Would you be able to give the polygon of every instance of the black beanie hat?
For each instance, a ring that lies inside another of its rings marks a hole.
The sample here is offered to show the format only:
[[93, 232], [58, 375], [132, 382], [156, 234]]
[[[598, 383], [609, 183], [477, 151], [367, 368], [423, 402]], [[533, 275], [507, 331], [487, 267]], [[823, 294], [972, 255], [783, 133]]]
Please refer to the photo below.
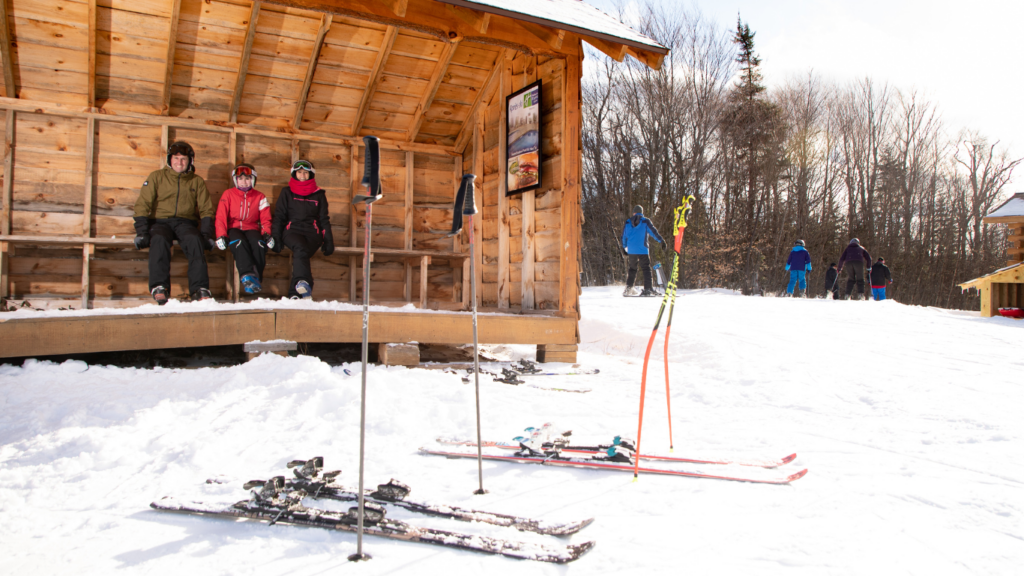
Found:
[[636, 214], [636, 213], [643, 214], [643, 207], [640, 205], [636, 205], [634, 208], [633, 213]]

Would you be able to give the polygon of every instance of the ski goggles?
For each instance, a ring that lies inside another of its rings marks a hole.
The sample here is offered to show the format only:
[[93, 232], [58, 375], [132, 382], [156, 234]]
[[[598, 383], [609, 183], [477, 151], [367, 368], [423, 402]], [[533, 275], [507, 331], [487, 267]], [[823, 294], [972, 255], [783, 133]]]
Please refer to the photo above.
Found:
[[256, 175], [255, 170], [247, 166], [239, 166], [235, 168], [233, 173], [233, 177], [242, 176], [248, 176], [255, 177]]
[[306, 161], [298, 161], [293, 164], [292, 171], [293, 172], [300, 170], [306, 170], [311, 172], [315, 172], [313, 166], [310, 162]]

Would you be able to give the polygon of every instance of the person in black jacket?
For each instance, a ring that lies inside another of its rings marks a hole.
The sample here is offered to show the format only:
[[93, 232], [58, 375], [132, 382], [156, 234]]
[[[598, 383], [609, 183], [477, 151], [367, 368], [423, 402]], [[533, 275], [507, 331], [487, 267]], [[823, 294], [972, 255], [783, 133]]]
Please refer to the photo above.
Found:
[[292, 164], [290, 184], [283, 189], [278, 198], [272, 225], [272, 234], [275, 252], [280, 252], [285, 245], [293, 252], [289, 297], [295, 299], [312, 297], [313, 280], [309, 258], [320, 248], [326, 257], [334, 252], [334, 244], [325, 191], [317, 186], [315, 179], [315, 168], [310, 161], [300, 160]]
[[840, 274], [846, 266], [848, 271], [848, 277], [845, 294], [846, 298], [850, 298], [855, 284], [856, 284], [860, 297], [866, 300], [865, 289], [865, 274], [867, 269], [871, 263], [871, 258], [867, 250], [860, 245], [859, 239], [853, 237], [839, 260], [838, 271]]
[[833, 301], [839, 299], [839, 293], [838, 280], [839, 274], [836, 267], [836, 263], [831, 263], [829, 268], [826, 272], [825, 277], [825, 287], [826, 293], [831, 292]]
[[890, 270], [885, 264], [884, 258], [879, 257], [876, 263], [871, 267], [870, 274], [870, 279], [872, 295], [875, 301], [882, 301], [886, 299], [886, 290], [887, 284], [892, 282], [892, 278]]

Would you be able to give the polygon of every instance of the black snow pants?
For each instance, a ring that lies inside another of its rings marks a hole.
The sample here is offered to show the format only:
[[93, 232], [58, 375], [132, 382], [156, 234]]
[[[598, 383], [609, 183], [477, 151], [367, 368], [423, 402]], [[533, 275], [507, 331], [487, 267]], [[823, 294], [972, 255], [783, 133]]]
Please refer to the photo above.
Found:
[[845, 263], [847, 274], [847, 281], [845, 293], [846, 297], [850, 298], [855, 283], [859, 294], [864, 297], [865, 291], [865, 263], [860, 260], [853, 260]]
[[626, 287], [631, 289], [636, 278], [638, 265], [642, 269], [644, 281], [644, 289], [648, 292], [652, 290], [652, 272], [650, 259], [648, 254], [631, 254], [627, 256], [628, 268], [628, 272], [626, 282]]
[[323, 240], [321, 235], [311, 230], [305, 231], [290, 229], [283, 234], [283, 244], [293, 251], [292, 262], [292, 271], [289, 292], [289, 296], [298, 296], [294, 286], [300, 281], [304, 279], [312, 289], [314, 283], [310, 263], [310, 259], [322, 245]]
[[228, 243], [234, 258], [236, 267], [240, 276], [256, 273], [259, 281], [262, 282], [266, 261], [266, 250], [259, 231], [253, 230], [243, 230], [235, 228], [228, 231]]
[[149, 232], [151, 236], [149, 252], [149, 290], [161, 285], [170, 291], [170, 268], [172, 241], [177, 239], [180, 247], [186, 256], [188, 263], [189, 293], [194, 294], [201, 288], [209, 289], [209, 279], [202, 238], [195, 222], [181, 218], [157, 219], [150, 227]]

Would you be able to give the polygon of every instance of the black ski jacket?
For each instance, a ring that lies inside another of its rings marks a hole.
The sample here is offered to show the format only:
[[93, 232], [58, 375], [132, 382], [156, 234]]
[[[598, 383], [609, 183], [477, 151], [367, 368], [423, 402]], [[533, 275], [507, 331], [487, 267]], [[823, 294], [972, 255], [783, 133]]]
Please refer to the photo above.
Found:
[[275, 251], [283, 245], [282, 238], [286, 230], [293, 230], [320, 235], [323, 239], [323, 254], [328, 255], [334, 251], [333, 235], [330, 222], [326, 195], [324, 190], [320, 189], [313, 193], [305, 196], [292, 192], [288, 186], [281, 191], [277, 201], [272, 224], [272, 233], [275, 243]]
[[883, 288], [887, 286], [887, 281], [891, 283], [892, 279], [889, 268], [883, 263], [877, 262], [870, 268], [870, 283], [873, 288]]
[[830, 268], [825, 272], [825, 286], [826, 290], [831, 290], [837, 286], [837, 279], [839, 274], [836, 268]]

